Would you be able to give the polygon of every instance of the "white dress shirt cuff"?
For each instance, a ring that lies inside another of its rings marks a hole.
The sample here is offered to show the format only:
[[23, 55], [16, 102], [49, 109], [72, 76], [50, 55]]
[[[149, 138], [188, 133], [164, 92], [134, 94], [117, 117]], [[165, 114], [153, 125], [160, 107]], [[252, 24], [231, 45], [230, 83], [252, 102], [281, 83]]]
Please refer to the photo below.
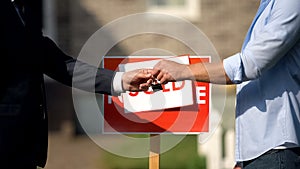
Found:
[[113, 95], [118, 95], [123, 92], [124, 92], [122, 83], [122, 77], [124, 73], [125, 72], [116, 72], [114, 77], [113, 80], [113, 85], [112, 83], [113, 87]]

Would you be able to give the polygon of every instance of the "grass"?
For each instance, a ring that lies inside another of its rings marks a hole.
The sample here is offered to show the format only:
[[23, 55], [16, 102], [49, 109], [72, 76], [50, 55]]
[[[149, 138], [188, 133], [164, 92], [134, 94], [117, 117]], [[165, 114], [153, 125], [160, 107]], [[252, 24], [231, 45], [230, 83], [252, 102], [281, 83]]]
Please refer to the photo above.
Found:
[[[180, 143], [170, 150], [160, 155], [160, 169], [206, 169], [205, 160], [205, 156], [199, 156], [197, 152], [197, 137], [193, 135], [189, 135], [184, 138]], [[102, 157], [102, 164], [106, 164], [108, 169], [148, 169], [148, 158], [130, 159], [132, 158], [121, 157], [107, 152], [103, 152]]]

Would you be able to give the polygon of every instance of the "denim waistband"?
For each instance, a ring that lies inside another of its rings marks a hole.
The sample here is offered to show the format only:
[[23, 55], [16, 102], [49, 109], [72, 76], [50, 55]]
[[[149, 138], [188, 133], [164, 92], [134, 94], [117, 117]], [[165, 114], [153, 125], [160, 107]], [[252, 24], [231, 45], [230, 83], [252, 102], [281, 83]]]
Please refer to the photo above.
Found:
[[300, 156], [300, 147], [292, 147], [294, 148], [278, 149], [272, 149], [268, 151], [256, 158], [251, 160], [239, 162], [237, 162], [236, 166], [243, 167], [247, 166], [249, 164], [258, 158], [264, 156], [273, 154], [278, 153], [284, 151], [291, 151]]

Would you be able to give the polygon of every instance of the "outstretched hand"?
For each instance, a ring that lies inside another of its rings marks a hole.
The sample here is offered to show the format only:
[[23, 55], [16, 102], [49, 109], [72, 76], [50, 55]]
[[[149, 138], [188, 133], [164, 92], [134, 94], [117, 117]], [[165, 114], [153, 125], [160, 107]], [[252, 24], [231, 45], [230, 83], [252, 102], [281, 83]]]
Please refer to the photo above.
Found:
[[128, 71], [130, 72], [125, 72], [122, 77], [122, 86], [124, 90], [129, 91], [147, 91], [152, 83], [153, 79], [152, 74], [151, 75], [152, 71], [151, 69], [136, 69], [138, 70]]
[[189, 70], [188, 65], [178, 63], [173, 61], [165, 60], [161, 60], [160, 62], [155, 65], [152, 71], [152, 75], [158, 80], [161, 82], [159, 83], [165, 84], [169, 82], [175, 81], [186, 80], [190, 79], [192, 76], [190, 69]]

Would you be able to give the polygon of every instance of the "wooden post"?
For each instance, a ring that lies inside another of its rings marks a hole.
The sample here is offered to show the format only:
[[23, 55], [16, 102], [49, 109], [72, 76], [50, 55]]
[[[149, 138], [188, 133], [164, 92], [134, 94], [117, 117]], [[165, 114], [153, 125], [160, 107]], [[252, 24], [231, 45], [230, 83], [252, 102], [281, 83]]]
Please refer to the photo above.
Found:
[[159, 169], [160, 155], [160, 135], [154, 134], [150, 134], [150, 146], [149, 163], [149, 169]]

